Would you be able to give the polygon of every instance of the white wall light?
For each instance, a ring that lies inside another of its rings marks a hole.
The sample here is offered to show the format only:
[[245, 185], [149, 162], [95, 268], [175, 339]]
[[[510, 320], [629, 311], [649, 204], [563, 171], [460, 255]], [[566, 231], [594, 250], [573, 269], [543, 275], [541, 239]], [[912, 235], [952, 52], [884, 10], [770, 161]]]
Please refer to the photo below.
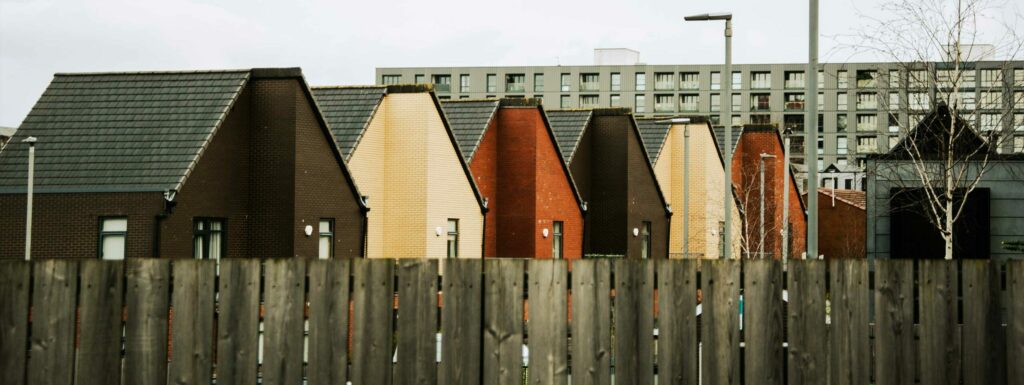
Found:
[[304, 232], [307, 237], [311, 236], [313, 232], [313, 227], [310, 225], [306, 225], [304, 229]]
[[439, 226], [435, 228], [435, 232], [436, 236], [440, 237], [442, 235], [443, 229], [443, 228]]
[[639, 229], [638, 228], [634, 228], [632, 232], [634, 237], [638, 236], [639, 232]]
[[547, 238], [549, 234], [549, 229], [547, 228], [543, 228], [542, 232], [542, 236], [545, 238]]

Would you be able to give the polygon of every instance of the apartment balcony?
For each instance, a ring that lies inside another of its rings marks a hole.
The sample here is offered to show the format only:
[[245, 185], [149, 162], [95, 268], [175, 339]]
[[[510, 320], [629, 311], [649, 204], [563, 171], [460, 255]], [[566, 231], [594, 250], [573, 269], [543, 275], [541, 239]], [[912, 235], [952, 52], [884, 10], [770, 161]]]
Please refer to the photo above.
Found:
[[770, 111], [770, 104], [768, 103], [757, 103], [751, 105], [750, 111]]
[[876, 110], [878, 109], [878, 105], [877, 101], [872, 101], [868, 102], [858, 102], [855, 107], [859, 110]]
[[579, 91], [584, 91], [595, 92], [599, 90], [599, 82], [581, 82], [579, 86]]
[[805, 81], [801, 80], [786, 80], [784, 83], [784, 87], [788, 89], [801, 89], [805, 88]]
[[877, 145], [858, 145], [857, 148], [857, 153], [860, 154], [871, 154], [876, 153], [878, 152]]
[[655, 83], [655, 90], [674, 90], [674, 82], [670, 81], [659, 81]]
[[750, 85], [751, 90], [752, 89], [769, 89], [771, 86], [770, 81], [752, 81]]
[[699, 110], [698, 109], [698, 104], [696, 103], [683, 103], [679, 106], [681, 107], [681, 111], [691, 112]]
[[805, 106], [805, 102], [803, 101], [787, 101], [784, 106], [785, 110], [804, 110]]
[[510, 84], [506, 84], [505, 91], [505, 92], [514, 93], [524, 93], [526, 88], [524, 83], [508, 83]]
[[437, 92], [444, 92], [446, 93], [451, 91], [451, 85], [449, 84], [435, 83], [434, 86], [434, 90]]
[[699, 89], [699, 81], [685, 81], [680, 84], [681, 89], [691, 90], [695, 90]]

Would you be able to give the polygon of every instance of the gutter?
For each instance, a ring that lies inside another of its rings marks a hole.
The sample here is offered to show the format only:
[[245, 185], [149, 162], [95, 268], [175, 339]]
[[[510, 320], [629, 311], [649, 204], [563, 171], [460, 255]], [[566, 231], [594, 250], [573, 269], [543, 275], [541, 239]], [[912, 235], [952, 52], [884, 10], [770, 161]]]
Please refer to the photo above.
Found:
[[161, 257], [161, 249], [160, 245], [161, 237], [161, 229], [163, 221], [173, 213], [173, 209], [177, 206], [177, 202], [173, 200], [176, 196], [176, 190], [168, 190], [164, 192], [164, 207], [163, 211], [155, 216], [154, 223], [152, 256], [156, 258]]

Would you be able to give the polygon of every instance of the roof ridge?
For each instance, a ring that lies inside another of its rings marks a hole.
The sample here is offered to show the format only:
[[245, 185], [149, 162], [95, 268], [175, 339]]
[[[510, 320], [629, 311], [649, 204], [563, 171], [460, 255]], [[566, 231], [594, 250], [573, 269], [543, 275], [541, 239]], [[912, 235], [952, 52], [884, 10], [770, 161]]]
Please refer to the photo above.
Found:
[[202, 74], [225, 73], [236, 73], [251, 72], [254, 68], [242, 68], [240, 69], [221, 69], [199, 70], [164, 70], [142, 71], [112, 71], [90, 72], [60, 72], [54, 73], [54, 76], [104, 76], [127, 75], [148, 75], [171, 74]]
[[385, 89], [388, 87], [385, 85], [331, 85], [327, 86], [311, 86], [310, 88], [311, 90], [326, 89]]
[[500, 102], [500, 99], [494, 98], [478, 98], [474, 99], [455, 99], [441, 100], [442, 104], [466, 103], [477, 102], [477, 103], [486, 102], [496, 103]]

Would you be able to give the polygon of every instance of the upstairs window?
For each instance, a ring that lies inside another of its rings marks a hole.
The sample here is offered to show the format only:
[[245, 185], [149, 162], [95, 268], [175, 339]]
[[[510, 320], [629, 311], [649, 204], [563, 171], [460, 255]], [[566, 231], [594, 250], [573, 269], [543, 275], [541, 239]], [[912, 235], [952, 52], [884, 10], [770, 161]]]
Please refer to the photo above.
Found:
[[874, 70], [859, 70], [856, 72], [857, 80], [857, 84], [856, 82], [858, 88], [873, 88], [878, 86], [877, 81], [878, 76], [878, 72]]
[[201, 259], [218, 260], [222, 258], [225, 253], [225, 232], [224, 219], [218, 218], [196, 218], [194, 221], [194, 255], [195, 259]]
[[462, 74], [461, 76], [460, 74], [460, 92], [465, 93], [471, 92], [470, 91], [470, 85], [471, 87], [470, 79], [470, 75], [466, 74]]
[[784, 73], [785, 78], [784, 81], [784, 88], [805, 88], [805, 76], [804, 72], [800, 71], [788, 71]]
[[333, 257], [334, 251], [333, 243], [334, 239], [334, 219], [320, 219], [318, 224], [319, 228], [319, 238], [318, 245], [319, 243], [318, 258], [321, 259], [329, 259]]
[[644, 73], [636, 73], [635, 76], [635, 90], [638, 91], [645, 91], [646, 89], [646, 74]]
[[554, 221], [552, 228], [552, 259], [564, 259], [563, 250], [563, 227], [564, 225], [562, 221]]
[[534, 92], [543, 92], [544, 90], [544, 74], [540, 73], [536, 73], [535, 75], [534, 73]]
[[680, 89], [694, 90], [699, 89], [699, 73], [695, 72], [684, 72], [680, 74]]
[[401, 82], [401, 75], [382, 75], [382, 84], [387, 85], [391, 85], [400, 84]]
[[[750, 89], [766, 89], [771, 87], [771, 72], [751, 72], [751, 80]], [[739, 84], [734, 86], [733, 88], [740, 88]]]
[[125, 258], [127, 226], [127, 217], [100, 217], [99, 247], [100, 259], [105, 260], [122, 260]]
[[436, 92], [451, 92], [451, 75], [433, 75], [432, 79]]
[[496, 92], [497, 88], [497, 83], [496, 85], [497, 79], [496, 74], [487, 74], [486, 77], [486, 92], [490, 92], [491, 93]]
[[447, 221], [447, 258], [458, 258], [459, 252], [459, 234], [458, 219], [449, 218]]
[[585, 73], [580, 75], [580, 80], [579, 91], [599, 91], [599, 74], [595, 73]]
[[505, 91], [513, 93], [520, 93], [525, 92], [525, 74], [506, 74], [505, 81]]
[[610, 90], [613, 91], [620, 91], [621, 89], [621, 74], [619, 73], [611, 73], [610, 78]]
[[673, 73], [655, 73], [655, 90], [673, 90], [675, 85]]
[[713, 90], [720, 90], [721, 88], [721, 73], [719, 72], [711, 72], [710, 77], [710, 89]]

